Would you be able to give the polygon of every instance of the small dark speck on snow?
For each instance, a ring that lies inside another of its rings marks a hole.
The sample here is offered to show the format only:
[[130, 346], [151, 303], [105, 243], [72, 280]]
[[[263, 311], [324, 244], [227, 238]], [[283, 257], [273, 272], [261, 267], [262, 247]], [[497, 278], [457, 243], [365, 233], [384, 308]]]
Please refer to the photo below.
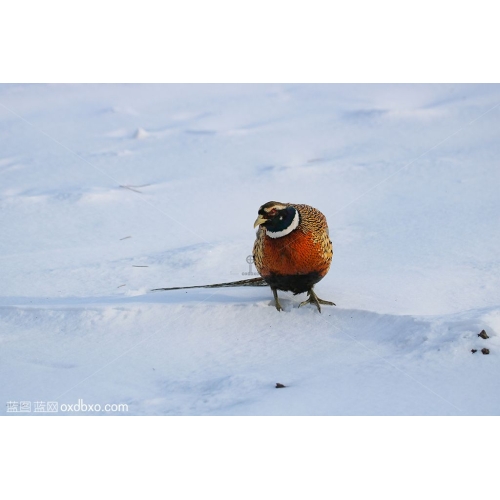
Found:
[[483, 339], [488, 339], [489, 337], [485, 331], [484, 328], [478, 335], [478, 337], [481, 337]]

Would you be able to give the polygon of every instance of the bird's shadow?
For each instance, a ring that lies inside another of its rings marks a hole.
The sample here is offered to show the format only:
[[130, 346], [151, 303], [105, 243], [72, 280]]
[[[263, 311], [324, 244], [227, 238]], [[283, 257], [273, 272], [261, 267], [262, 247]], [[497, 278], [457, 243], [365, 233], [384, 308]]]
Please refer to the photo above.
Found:
[[81, 297], [72, 296], [60, 297], [33, 297], [13, 296], [0, 298], [0, 307], [81, 307], [105, 305], [150, 304], [166, 304], [205, 303], [254, 303], [259, 301], [271, 299], [272, 295], [270, 289], [264, 288], [260, 290], [241, 290], [230, 293], [226, 290], [219, 289], [211, 290], [183, 290], [163, 292], [148, 292], [138, 295], [85, 296]]

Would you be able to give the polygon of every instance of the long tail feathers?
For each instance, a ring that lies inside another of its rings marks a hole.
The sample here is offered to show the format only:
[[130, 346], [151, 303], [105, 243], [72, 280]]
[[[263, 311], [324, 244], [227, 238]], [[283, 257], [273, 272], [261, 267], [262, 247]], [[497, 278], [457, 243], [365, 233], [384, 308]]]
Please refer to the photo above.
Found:
[[259, 278], [248, 279], [239, 281], [224, 283], [207, 285], [193, 286], [182, 287], [162, 288], [154, 289], [150, 291], [157, 291], [180, 290], [184, 289], [205, 288], [217, 288], [228, 287], [251, 286], [268, 286], [264, 279], [259, 277]]

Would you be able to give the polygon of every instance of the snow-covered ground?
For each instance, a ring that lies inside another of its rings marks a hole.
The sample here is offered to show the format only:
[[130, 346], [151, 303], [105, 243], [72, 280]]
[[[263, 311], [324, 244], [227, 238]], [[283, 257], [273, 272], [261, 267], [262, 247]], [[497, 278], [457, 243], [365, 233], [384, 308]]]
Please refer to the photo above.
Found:
[[[500, 411], [500, 264], [500, 85], [293, 85], [0, 85], [0, 380], [2, 414], [32, 404], [24, 414], [42, 414], [48, 403], [58, 402], [58, 414], [73, 415], [66, 405], [126, 404], [129, 409], [99, 414], [186, 415], [498, 415]], [[280, 293], [285, 312], [277, 313], [268, 288], [215, 289], [150, 292], [151, 288], [216, 283], [241, 279], [256, 271], [247, 263], [254, 241], [253, 223], [259, 206], [270, 200], [311, 204], [328, 218], [335, 253], [330, 273], [317, 287], [318, 295], [337, 304], [320, 315], [314, 307], [296, 308], [303, 296]], [[484, 329], [490, 338], [476, 336]]]

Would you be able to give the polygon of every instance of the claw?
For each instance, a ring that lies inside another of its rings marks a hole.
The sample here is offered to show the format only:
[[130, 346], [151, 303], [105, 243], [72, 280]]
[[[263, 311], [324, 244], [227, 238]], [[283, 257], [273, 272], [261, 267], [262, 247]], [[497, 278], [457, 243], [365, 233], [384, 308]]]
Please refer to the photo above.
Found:
[[300, 303], [299, 306], [300, 307], [307, 304], [312, 304], [316, 305], [317, 309], [321, 314], [321, 309], [320, 304], [327, 305], [336, 305], [335, 303], [323, 300], [318, 297], [312, 289], [311, 289], [307, 292], [310, 298]]

